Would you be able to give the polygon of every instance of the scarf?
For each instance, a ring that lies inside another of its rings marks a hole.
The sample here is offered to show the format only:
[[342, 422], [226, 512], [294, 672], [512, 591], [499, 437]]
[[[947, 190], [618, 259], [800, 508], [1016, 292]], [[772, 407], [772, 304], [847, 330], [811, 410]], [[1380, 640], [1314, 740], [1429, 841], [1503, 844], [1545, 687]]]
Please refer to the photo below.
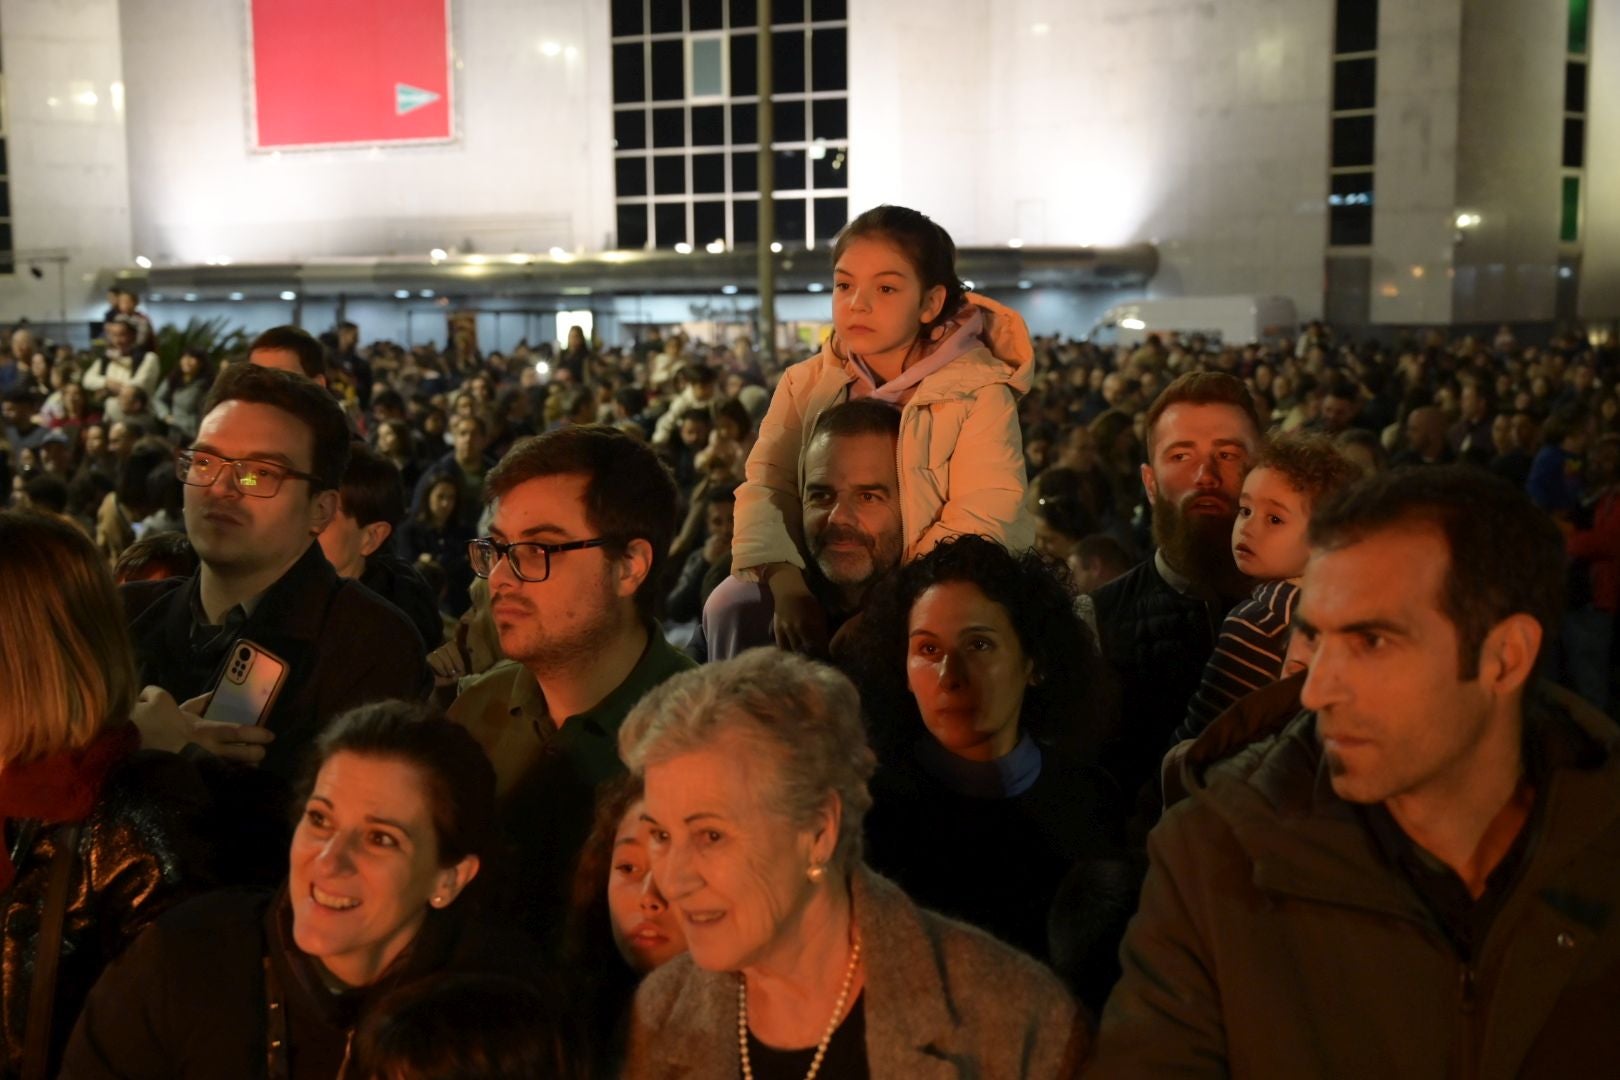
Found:
[[[39, 820], [45, 826], [87, 819], [96, 805], [110, 770], [139, 748], [139, 734], [133, 724], [127, 722], [108, 727], [83, 749], [64, 751], [25, 763], [7, 763], [0, 775], [0, 833], [11, 820]], [[0, 843], [0, 892], [10, 887], [17, 872], [6, 845]]]

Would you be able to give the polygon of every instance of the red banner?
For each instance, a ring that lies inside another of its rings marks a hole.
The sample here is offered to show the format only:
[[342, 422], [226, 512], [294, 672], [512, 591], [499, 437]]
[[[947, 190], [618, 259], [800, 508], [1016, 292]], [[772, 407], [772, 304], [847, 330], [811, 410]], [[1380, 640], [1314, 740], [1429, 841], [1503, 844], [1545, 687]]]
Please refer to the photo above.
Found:
[[249, 0], [256, 148], [262, 150], [389, 143], [443, 141], [453, 138], [448, 0]]

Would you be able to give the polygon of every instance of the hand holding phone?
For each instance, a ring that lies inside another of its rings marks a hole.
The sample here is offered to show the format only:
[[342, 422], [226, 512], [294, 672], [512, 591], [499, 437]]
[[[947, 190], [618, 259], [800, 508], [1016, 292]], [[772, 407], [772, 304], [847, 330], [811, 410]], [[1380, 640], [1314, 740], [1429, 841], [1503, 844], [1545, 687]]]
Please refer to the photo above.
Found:
[[231, 645], [226, 663], [201, 719], [247, 726], [261, 725], [268, 717], [287, 673], [287, 663], [250, 640], [242, 638]]

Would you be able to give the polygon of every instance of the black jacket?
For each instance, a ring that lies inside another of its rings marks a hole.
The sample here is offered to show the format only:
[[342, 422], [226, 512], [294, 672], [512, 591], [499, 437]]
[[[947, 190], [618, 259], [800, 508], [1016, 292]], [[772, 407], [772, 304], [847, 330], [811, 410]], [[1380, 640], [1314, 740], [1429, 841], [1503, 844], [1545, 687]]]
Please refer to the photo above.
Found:
[[[108, 961], [118, 956], [143, 928], [190, 892], [207, 885], [210, 846], [206, 838], [207, 793], [186, 760], [168, 753], [140, 750], [110, 771], [95, 807], [81, 828], [69, 891], [52, 1019], [51, 1060], [53, 1070], [83, 1001]], [[13, 885], [0, 898], [0, 960], [0, 1077], [19, 1076], [31, 986], [51, 865], [63, 835], [59, 826], [26, 820], [10, 822], [5, 839], [17, 870]]]
[[61, 1075], [64, 1080], [87, 1078], [239, 1080], [268, 1077], [271, 1014], [281, 1015], [289, 1080], [330, 1080], [339, 1074], [353, 1030], [370, 1007], [391, 989], [446, 970], [497, 972], [534, 981], [534, 952], [521, 942], [494, 933], [468, 910], [431, 911], [415, 939], [375, 985], [335, 995], [325, 987], [315, 963], [293, 942], [291, 909], [284, 889], [274, 895], [235, 890], [212, 893], [181, 906], [153, 925], [97, 983], [73, 1032]]
[[1121, 699], [1120, 723], [1113, 744], [1104, 751], [1103, 761], [1129, 801], [1145, 784], [1157, 777], [1159, 762], [1170, 747], [1173, 732], [1185, 716], [1189, 700], [1197, 691], [1204, 669], [1214, 649], [1219, 627], [1232, 603], [1183, 594], [1164, 581], [1151, 555], [1129, 572], [1093, 593], [1102, 652], [1118, 675]]
[[439, 613], [437, 600], [429, 584], [415, 568], [399, 559], [386, 550], [378, 550], [365, 559], [365, 569], [359, 579], [362, 584], [392, 604], [409, 617], [429, 651], [438, 647], [444, 641], [444, 625]]
[[[248, 638], [287, 662], [289, 668], [267, 725], [275, 734], [261, 771], [288, 780], [296, 773], [307, 746], [330, 718], [358, 705], [391, 698], [424, 699], [432, 686], [421, 636], [403, 613], [357, 582], [340, 579], [314, 541], [299, 561], [261, 596], [253, 612], [230, 638]], [[224, 654], [193, 644], [194, 602], [200, 577], [189, 577], [121, 585], [142, 684], [157, 684], [181, 701], [210, 691], [216, 682]]]

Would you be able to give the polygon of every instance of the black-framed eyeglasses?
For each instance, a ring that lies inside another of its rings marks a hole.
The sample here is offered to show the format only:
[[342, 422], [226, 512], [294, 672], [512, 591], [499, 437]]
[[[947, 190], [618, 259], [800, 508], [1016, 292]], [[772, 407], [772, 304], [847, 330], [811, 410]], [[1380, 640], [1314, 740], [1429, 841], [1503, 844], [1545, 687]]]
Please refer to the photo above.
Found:
[[471, 540], [468, 545], [469, 560], [474, 573], [481, 578], [488, 578], [502, 557], [506, 558], [513, 572], [520, 580], [533, 583], [546, 581], [549, 576], [552, 555], [572, 551], [600, 547], [610, 543], [610, 538], [602, 537], [551, 544], [535, 542], [504, 543], [489, 537]]
[[318, 483], [318, 477], [276, 463], [249, 459], [228, 459], [199, 451], [183, 449], [175, 452], [175, 468], [178, 479], [186, 485], [208, 488], [217, 481], [222, 468], [230, 466], [235, 487], [244, 495], [259, 498], [269, 498], [276, 495], [285, 479], [292, 478], [301, 479], [314, 484]]

